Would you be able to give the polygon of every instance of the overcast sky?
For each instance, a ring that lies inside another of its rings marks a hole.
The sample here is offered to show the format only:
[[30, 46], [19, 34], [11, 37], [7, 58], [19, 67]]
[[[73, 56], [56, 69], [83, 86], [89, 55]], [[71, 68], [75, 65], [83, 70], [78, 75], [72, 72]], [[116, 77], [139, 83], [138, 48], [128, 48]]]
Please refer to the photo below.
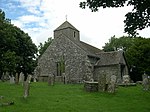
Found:
[[[53, 37], [53, 31], [66, 20], [66, 14], [67, 16], [67, 20], [80, 31], [80, 39], [85, 42], [97, 47], [100, 48], [105, 45], [105, 43], [109, 41], [110, 37], [114, 36], [115, 35], [116, 37], [120, 37], [127, 34], [124, 33], [124, 25], [123, 21], [125, 20], [125, 14], [130, 11], [132, 11], [132, 7], [116, 8], [105, 8], [107, 9], [100, 8], [98, 12], [92, 12], [87, 8], [88, 9], [83, 9], [79, 8], [79, 3], [84, 0], [0, 0], [0, 7], [6, 13], [6, 17], [12, 20], [12, 23], [20, 28], [30, 35], [33, 41], [37, 46], [41, 41], [42, 43], [48, 39], [48, 37]], [[141, 31], [139, 32], [140, 36], [146, 37], [150, 37], [150, 28], [148, 28]]]

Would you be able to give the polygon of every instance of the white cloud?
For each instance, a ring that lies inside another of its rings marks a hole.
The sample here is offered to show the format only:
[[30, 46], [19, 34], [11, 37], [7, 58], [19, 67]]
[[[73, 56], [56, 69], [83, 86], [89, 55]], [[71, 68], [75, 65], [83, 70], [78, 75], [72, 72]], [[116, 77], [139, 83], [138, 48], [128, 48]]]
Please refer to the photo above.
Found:
[[23, 7], [36, 7], [40, 5], [41, 4], [41, 0], [18, 0], [21, 4]]
[[[11, 21], [16, 25], [20, 27], [28, 33], [33, 39], [33, 41], [37, 44], [46, 41], [48, 37], [52, 37], [53, 35], [53, 30], [57, 28], [58, 26], [64, 22], [66, 18], [65, 17], [67, 14], [67, 18], [69, 22], [73, 25], [80, 31], [81, 35], [81, 40], [89, 43], [97, 47], [101, 48], [108, 40], [111, 36], [115, 35], [119, 37], [127, 34], [122, 33], [124, 32], [124, 25], [123, 20], [126, 18], [124, 17], [126, 13], [132, 10], [132, 7], [116, 8], [118, 9], [112, 8], [108, 8], [104, 9], [100, 8], [101, 9], [97, 12], [91, 12], [88, 8], [84, 10], [84, 9], [79, 8], [79, 4], [82, 0], [19, 0], [21, 4], [22, 7], [26, 8], [27, 11], [32, 13], [32, 15], [24, 15], [14, 20]], [[149, 29], [148, 30], [144, 30], [144, 33], [139, 33], [145, 36], [150, 36], [150, 32], [148, 31]], [[33, 22], [34, 23], [38, 24], [33, 28], [29, 28], [25, 25], [27, 24], [31, 24], [31, 26]]]
[[33, 15], [25, 15], [18, 18], [18, 19], [24, 23], [38, 22], [39, 22], [41, 18], [37, 16]]

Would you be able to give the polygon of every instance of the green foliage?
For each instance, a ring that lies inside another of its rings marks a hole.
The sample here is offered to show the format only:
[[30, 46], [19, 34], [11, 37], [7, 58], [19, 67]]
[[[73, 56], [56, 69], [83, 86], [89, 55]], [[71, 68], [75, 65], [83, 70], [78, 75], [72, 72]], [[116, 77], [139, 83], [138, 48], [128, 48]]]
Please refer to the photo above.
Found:
[[52, 37], [48, 38], [47, 42], [46, 40], [44, 44], [40, 43], [40, 45], [38, 47], [39, 57], [41, 57], [51, 43], [52, 43], [53, 39], [51, 38]]
[[131, 75], [131, 76], [136, 79], [133, 80], [141, 80], [141, 77], [134, 77], [132, 76], [137, 75], [141, 76], [145, 72], [150, 75], [150, 38], [143, 38], [139, 37], [141, 38], [136, 38], [134, 39], [134, 43], [126, 52], [126, 57], [128, 60], [127, 59], [129, 66], [130, 64], [130, 69], [132, 70]]
[[132, 12], [129, 12], [125, 15], [126, 19], [124, 22], [125, 24], [125, 32], [128, 32], [126, 33], [133, 35], [131, 36], [135, 36], [137, 34], [137, 30], [141, 30], [145, 28], [150, 26], [150, 0], [87, 0], [83, 2], [80, 2], [80, 7], [84, 9], [87, 7], [89, 7], [93, 12], [98, 11], [99, 6], [100, 7], [105, 8], [109, 7], [110, 9], [110, 7], [114, 8], [127, 6], [133, 6], [133, 8]]
[[6, 73], [6, 71], [12, 73], [10, 72], [15, 72], [16, 64], [16, 53], [15, 52], [8, 51], [4, 52], [4, 53], [1, 60], [1, 66], [3, 66], [3, 69]]
[[123, 36], [123, 37], [118, 38], [114, 36], [110, 38], [108, 43], [105, 43], [105, 46], [103, 46], [103, 50], [107, 52], [107, 51], [111, 51], [120, 50], [120, 49], [126, 51], [126, 49], [130, 47], [133, 43], [132, 41], [133, 41], [132, 37]]
[[7, 83], [2, 83], [1, 81], [0, 86], [0, 92], [1, 96], [2, 96], [9, 101], [14, 101], [14, 105], [8, 106], [0, 107], [0, 111], [3, 112], [12, 112], [10, 111], [19, 112], [149, 112], [150, 108], [150, 101], [149, 103], [150, 96], [150, 92], [148, 92], [142, 91], [142, 87], [140, 86], [126, 88], [124, 87], [118, 87], [117, 92], [114, 94], [95, 92], [91, 93], [87, 92], [84, 91], [83, 86], [84, 85], [74, 85], [70, 84], [66, 85], [61, 84], [57, 84], [53, 86], [48, 86], [48, 84], [46, 83], [31, 83], [30, 93], [28, 98], [26, 99], [23, 98], [23, 87], [20, 85], [11, 85]]
[[5, 19], [5, 14], [1, 9], [0, 12], [0, 48], [0, 79], [2, 74], [2, 73], [7, 71], [8, 72], [18, 72], [16, 73], [24, 72], [24, 74], [30, 73], [28, 74], [31, 74], [32, 73], [35, 66], [36, 66], [35, 55], [37, 53], [37, 49], [36, 45], [32, 42], [31, 37], [29, 37], [29, 35], [25, 33], [19, 28], [11, 24], [10, 20], [6, 18]]

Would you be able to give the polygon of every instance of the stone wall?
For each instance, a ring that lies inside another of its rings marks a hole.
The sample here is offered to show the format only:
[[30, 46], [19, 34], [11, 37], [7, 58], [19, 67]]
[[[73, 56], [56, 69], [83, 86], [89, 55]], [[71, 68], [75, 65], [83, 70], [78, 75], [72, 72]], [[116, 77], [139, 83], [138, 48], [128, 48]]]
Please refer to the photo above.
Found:
[[59, 37], [62, 33], [67, 36], [71, 39], [73, 40], [80, 41], [80, 37], [79, 39], [80, 36], [79, 31], [76, 30], [71, 28], [67, 28], [60, 30], [56, 31], [58, 30], [54, 31], [54, 36], [55, 38]]
[[103, 66], [99, 67], [95, 67], [94, 72], [94, 80], [97, 81], [98, 81], [99, 75], [104, 74], [106, 74], [106, 77], [110, 78], [110, 76], [114, 74], [115, 76], [116, 74], [117, 78], [120, 78], [119, 74], [120, 76], [119, 71], [119, 67], [118, 66], [120, 65], [114, 65], [110, 66], [105, 66], [101, 67]]
[[[56, 63], [60, 61], [62, 57], [63, 57], [65, 64], [65, 71], [66, 77], [68, 82], [81, 82], [87, 78], [88, 79], [87, 77], [93, 77], [91, 76], [87, 76], [87, 72], [88, 73], [89, 73], [88, 75], [92, 75], [90, 70], [88, 66], [90, 64], [88, 60], [86, 52], [68, 38], [63, 35], [58, 36], [60, 37], [55, 38], [53, 42], [48, 48], [38, 61], [38, 68], [40, 72], [36, 74], [40, 74], [39, 77], [39, 78], [43, 76], [49, 76], [47, 75], [52, 74], [56, 76], [57, 76], [57, 68]], [[43, 80], [45, 80], [44, 78]]]

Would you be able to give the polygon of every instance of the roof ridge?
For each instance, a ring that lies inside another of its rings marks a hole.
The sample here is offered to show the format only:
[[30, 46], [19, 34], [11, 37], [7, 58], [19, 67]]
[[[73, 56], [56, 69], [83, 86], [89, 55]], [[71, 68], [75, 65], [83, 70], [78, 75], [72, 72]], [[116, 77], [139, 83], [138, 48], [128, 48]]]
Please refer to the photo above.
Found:
[[70, 28], [78, 31], [72, 24], [67, 21], [66, 21], [63, 23], [53, 31], [65, 29], [67, 28]]

